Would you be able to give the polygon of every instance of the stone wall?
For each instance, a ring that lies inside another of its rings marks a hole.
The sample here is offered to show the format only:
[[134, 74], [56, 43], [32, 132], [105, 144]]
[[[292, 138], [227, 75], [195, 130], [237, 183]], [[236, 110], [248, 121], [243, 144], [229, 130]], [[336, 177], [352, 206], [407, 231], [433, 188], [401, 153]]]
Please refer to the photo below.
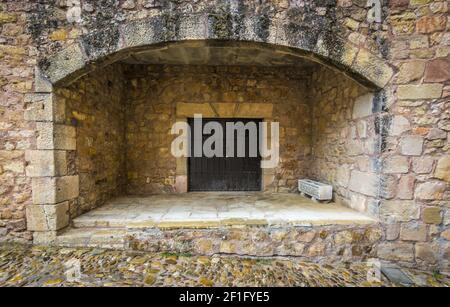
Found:
[[26, 175], [25, 151], [34, 148], [36, 143], [35, 124], [25, 121], [25, 109], [32, 101], [31, 95], [27, 95], [33, 91], [33, 68], [36, 64], [36, 54], [27, 31], [27, 12], [14, 4], [8, 5], [2, 2], [0, 12], [0, 92], [0, 240], [28, 241], [32, 238], [31, 233], [26, 231], [27, 226], [25, 210], [27, 206], [31, 204], [31, 178]]
[[181, 168], [170, 152], [171, 143], [175, 136], [170, 134], [171, 125], [177, 120], [186, 120], [189, 112], [188, 108], [193, 108], [192, 113], [202, 113], [204, 117], [246, 117], [251, 110], [252, 117], [266, 119], [280, 123], [280, 165], [266, 176], [272, 183], [265, 187], [272, 191], [287, 191], [295, 189], [297, 178], [306, 177], [309, 167], [311, 128], [311, 111], [306, 96], [308, 77], [308, 71], [288, 68], [195, 66], [151, 66], [136, 65], [127, 67], [126, 77], [128, 81], [126, 86], [128, 95], [125, 99], [127, 112], [127, 154], [128, 192], [133, 194], [158, 193], [168, 193], [176, 191], [176, 183], [177, 167]]
[[[2, 1], [0, 5], [0, 169], [0, 240], [31, 240], [25, 217], [25, 208], [33, 208], [40, 212], [59, 212], [67, 206], [59, 202], [78, 195], [73, 192], [58, 198], [55, 189], [77, 181], [74, 177], [65, 178], [53, 168], [36, 170], [36, 163], [44, 161], [52, 167], [61, 157], [60, 148], [40, 146], [48, 127], [58, 137], [71, 135], [73, 128], [55, 125], [52, 83], [68, 84], [99, 65], [112, 62], [128, 54], [129, 49], [170, 41], [193, 39], [212, 39], [260, 42], [283, 47], [282, 54], [299, 50], [306, 56], [320, 62], [329, 63], [365, 84], [383, 89], [384, 104], [376, 122], [381, 136], [379, 168], [381, 182], [390, 182], [379, 188], [380, 213], [387, 231], [386, 242], [380, 245], [379, 256], [384, 259], [437, 266], [448, 270], [450, 258], [449, 209], [449, 83], [450, 25], [448, 17], [448, 1], [382, 0], [381, 19], [377, 21], [372, 8], [366, 7], [368, 1], [352, 0], [320, 1], [307, 0], [303, 1], [177, 1], [61, 1], [57, 0], [39, 1]], [[52, 190], [50, 202], [37, 192]], [[65, 227], [67, 221], [65, 216], [56, 226]]]
[[450, 192], [449, 124], [450, 90], [450, 25], [448, 17], [449, 1], [390, 1], [389, 19], [390, 23], [389, 53], [388, 58], [399, 69], [387, 89], [387, 115], [384, 119], [385, 131], [385, 149], [382, 154], [383, 162], [383, 173], [390, 178], [392, 192], [381, 201], [381, 218], [386, 222], [388, 242], [380, 246], [379, 254], [385, 259], [396, 261], [414, 262], [424, 265], [433, 265], [448, 271], [450, 266]]
[[368, 213], [374, 216], [378, 216], [378, 201], [379, 193], [377, 169], [377, 163], [379, 155], [379, 138], [375, 126], [375, 116], [373, 112], [374, 96], [369, 90], [339, 73], [327, 68], [323, 67], [317, 70], [312, 74], [310, 97], [313, 110], [313, 130], [311, 175], [317, 180], [327, 182], [334, 186], [335, 200], [359, 211]]
[[225, 227], [217, 229], [153, 229], [146, 232], [139, 230], [128, 229], [125, 248], [140, 251], [190, 253], [200, 255], [229, 254], [244, 256], [269, 257], [275, 256], [298, 257], [310, 261], [337, 262], [341, 263], [345, 262], [366, 261], [376, 256], [378, 245], [383, 238], [383, 229], [378, 225], [337, 225], [333, 226], [274, 227], [268, 226], [261, 227], [255, 226], [249, 226], [233, 228]]
[[72, 218], [101, 205], [113, 197], [124, 193], [126, 181], [125, 170], [125, 156], [126, 152], [125, 133], [125, 109], [123, 103], [124, 87], [122, 65], [112, 65], [97, 71], [77, 81], [68, 87], [57, 89], [56, 93], [61, 104], [64, 103], [65, 115], [65, 124], [76, 128], [76, 150], [68, 152], [69, 175], [78, 175], [80, 179], [79, 197], [70, 203], [70, 214]]

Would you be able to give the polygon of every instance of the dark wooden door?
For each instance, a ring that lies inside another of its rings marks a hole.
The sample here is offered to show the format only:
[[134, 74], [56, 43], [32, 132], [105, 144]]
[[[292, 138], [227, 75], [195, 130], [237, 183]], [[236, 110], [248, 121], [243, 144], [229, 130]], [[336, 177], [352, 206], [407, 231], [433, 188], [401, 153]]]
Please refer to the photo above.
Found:
[[[261, 191], [261, 158], [257, 149], [257, 157], [251, 157], [249, 147], [251, 143], [248, 132], [245, 137], [245, 157], [237, 157], [237, 144], [238, 140], [235, 134], [234, 154], [231, 158], [226, 156], [226, 122], [234, 123], [241, 122], [245, 124], [252, 122], [256, 124], [258, 136], [256, 142], [259, 147], [259, 124], [260, 120], [240, 119], [203, 119], [203, 124], [202, 131], [205, 124], [211, 121], [215, 121], [221, 124], [223, 132], [223, 157], [205, 157], [204, 153], [201, 157], [194, 157], [194, 144], [195, 130], [193, 126], [194, 120], [190, 118], [189, 123], [191, 127], [191, 156], [188, 161], [188, 183], [189, 191]], [[202, 135], [202, 145], [212, 135]]]

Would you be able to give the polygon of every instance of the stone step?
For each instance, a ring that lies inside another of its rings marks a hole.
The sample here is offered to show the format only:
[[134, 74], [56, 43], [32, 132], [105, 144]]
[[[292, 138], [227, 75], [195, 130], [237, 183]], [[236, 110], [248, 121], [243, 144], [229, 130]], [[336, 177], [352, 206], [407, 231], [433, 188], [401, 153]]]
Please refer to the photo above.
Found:
[[345, 225], [309, 226], [290, 226], [284, 227], [265, 225], [250, 225], [230, 227], [202, 228], [147, 228], [106, 228], [75, 228], [69, 229], [58, 236], [55, 243], [60, 246], [71, 247], [91, 247], [111, 249], [120, 249], [149, 252], [187, 253], [197, 255], [230, 254], [259, 257], [274, 256], [284, 256], [301, 257], [313, 261], [320, 261], [324, 259], [331, 261], [342, 261], [343, 257], [349, 261], [358, 261], [376, 257], [377, 247], [383, 237], [383, 228], [378, 224], [365, 225], [355, 224]]
[[55, 244], [60, 246], [71, 247], [93, 247], [111, 249], [125, 249], [125, 247], [127, 232], [125, 229], [103, 228], [90, 228], [78, 229], [74, 228], [66, 231], [57, 237]]

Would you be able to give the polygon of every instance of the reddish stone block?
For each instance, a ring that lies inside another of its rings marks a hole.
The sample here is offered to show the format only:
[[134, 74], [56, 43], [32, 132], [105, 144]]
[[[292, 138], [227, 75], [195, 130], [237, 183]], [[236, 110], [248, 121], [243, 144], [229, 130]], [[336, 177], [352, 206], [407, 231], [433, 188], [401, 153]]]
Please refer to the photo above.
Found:
[[390, 3], [390, 7], [393, 9], [397, 9], [404, 8], [408, 7], [409, 3], [409, 0], [391, 0]]
[[446, 57], [448, 58], [436, 59], [427, 63], [425, 74], [425, 82], [444, 82], [450, 79], [450, 57]]
[[432, 33], [437, 31], [441, 31], [445, 30], [447, 21], [446, 17], [442, 15], [438, 16], [425, 16], [421, 18], [417, 21], [417, 31], [420, 33]]

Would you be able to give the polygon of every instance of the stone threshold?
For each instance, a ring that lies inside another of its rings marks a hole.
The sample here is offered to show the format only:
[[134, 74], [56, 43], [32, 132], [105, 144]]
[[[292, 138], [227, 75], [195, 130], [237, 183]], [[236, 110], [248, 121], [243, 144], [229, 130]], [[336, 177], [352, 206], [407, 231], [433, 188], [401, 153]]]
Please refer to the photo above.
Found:
[[165, 229], [188, 228], [215, 228], [235, 226], [315, 226], [338, 225], [364, 225], [377, 223], [377, 220], [348, 208], [335, 203], [318, 203], [297, 194], [279, 193], [231, 193], [191, 193], [172, 195], [156, 195], [144, 197], [122, 197], [112, 200], [103, 206], [74, 219], [73, 228], [84, 228], [107, 227], [133, 229], [152, 228]]

